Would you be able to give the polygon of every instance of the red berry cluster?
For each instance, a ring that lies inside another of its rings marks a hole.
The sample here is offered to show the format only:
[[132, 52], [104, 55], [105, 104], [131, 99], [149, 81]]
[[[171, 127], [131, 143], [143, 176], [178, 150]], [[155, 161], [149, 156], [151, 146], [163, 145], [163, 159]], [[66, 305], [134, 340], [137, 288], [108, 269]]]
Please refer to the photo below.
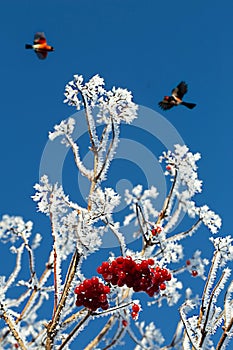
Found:
[[167, 269], [158, 267], [154, 268], [149, 266], [154, 265], [154, 260], [152, 259], [143, 260], [137, 263], [130, 256], [124, 257], [120, 256], [111, 262], [104, 261], [102, 265], [97, 268], [97, 272], [102, 275], [104, 280], [109, 283], [113, 285], [117, 285], [121, 287], [125, 285], [130, 288], [132, 288], [136, 292], [144, 291], [151, 297], [160, 290], [166, 289], [165, 281], [171, 280], [171, 275]]
[[158, 225], [154, 227], [151, 231], [152, 236], [156, 236], [156, 235], [161, 233], [163, 229], [162, 228], [162, 227]]
[[77, 294], [76, 306], [83, 306], [90, 309], [90, 310], [95, 311], [100, 307], [104, 310], [108, 310], [109, 306], [107, 298], [107, 295], [110, 291], [110, 287], [105, 285], [101, 282], [99, 281], [98, 277], [93, 277], [90, 279], [86, 279], [80, 284], [75, 288], [74, 293]]
[[132, 306], [131, 316], [135, 321], [138, 317], [138, 312], [140, 311], [140, 307], [139, 305], [134, 303]]

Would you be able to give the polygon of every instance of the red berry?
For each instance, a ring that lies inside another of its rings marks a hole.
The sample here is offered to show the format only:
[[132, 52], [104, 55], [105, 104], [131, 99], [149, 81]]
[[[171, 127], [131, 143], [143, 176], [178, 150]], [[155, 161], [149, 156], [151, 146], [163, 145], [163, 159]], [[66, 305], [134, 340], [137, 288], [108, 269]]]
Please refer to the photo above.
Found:
[[107, 301], [106, 303], [102, 304], [101, 307], [103, 310], [107, 310], [109, 307], [109, 305]]
[[90, 281], [91, 281], [92, 286], [97, 286], [99, 284], [99, 280], [98, 277], [92, 277]]
[[192, 276], [195, 277], [199, 274], [198, 273], [196, 270], [192, 270]]
[[78, 299], [76, 301], [76, 306], [79, 307], [83, 305], [83, 301]]
[[165, 280], [168, 281], [170, 281], [172, 277], [170, 273], [168, 273]]
[[122, 320], [122, 325], [125, 327], [127, 327], [128, 323], [127, 320]]
[[113, 276], [113, 275], [109, 273], [105, 273], [102, 275], [104, 279], [106, 282], [110, 282], [112, 280]]
[[143, 270], [147, 270], [148, 269], [148, 265], [149, 265], [147, 260], [143, 260], [141, 263], [141, 269]]
[[157, 232], [155, 228], [154, 228], [151, 230], [151, 234], [154, 236], [156, 236]]
[[83, 292], [85, 292], [86, 288], [84, 286], [82, 282], [79, 286], [79, 289], [80, 293]]
[[132, 310], [131, 315], [134, 320], [137, 319], [138, 315], [138, 313], [134, 311], [133, 312]]
[[133, 285], [133, 289], [135, 292], [139, 292], [141, 290], [140, 286], [136, 285], [134, 287]]
[[126, 278], [126, 275], [124, 271], [120, 271], [118, 274], [119, 278], [122, 279]]
[[165, 277], [169, 274], [168, 273], [167, 269], [163, 268], [162, 270], [161, 268], [161, 274], [164, 278]]
[[79, 286], [76, 286], [74, 290], [75, 295], [76, 294], [79, 294], [80, 293], [80, 289]]
[[154, 278], [153, 277], [154, 281], [159, 281], [160, 279], [160, 273], [158, 272], [154, 272], [153, 276]]
[[83, 281], [83, 285], [85, 288], [86, 289], [90, 288], [92, 285], [92, 281], [88, 279], [87, 279]]
[[140, 263], [136, 263], [135, 266], [135, 270], [137, 271], [141, 271], [141, 264]]
[[154, 259], [150, 258], [148, 260], [148, 264], [150, 265], [154, 265]]
[[100, 274], [102, 274], [104, 270], [102, 266], [100, 266], [97, 268], [97, 272]]
[[116, 260], [113, 260], [111, 263], [111, 264], [113, 268], [117, 268], [118, 266], [118, 264]]
[[108, 269], [109, 265], [110, 264], [106, 261], [104, 261], [103, 263], [102, 261], [102, 266], [103, 270], [104, 270]]
[[103, 291], [103, 293], [107, 294], [110, 293], [110, 287], [108, 286], [104, 286]]
[[165, 290], [166, 289], [166, 285], [163, 283], [161, 283], [160, 286], [160, 290]]
[[123, 287], [125, 283], [124, 282], [123, 280], [119, 279], [117, 282], [118, 287]]
[[116, 260], [117, 264], [123, 264], [124, 260], [125, 259], [121, 256], [119, 257], [117, 257]]
[[132, 311], [137, 312], [138, 313], [140, 309], [139, 305], [134, 303], [132, 306]]
[[187, 266], [191, 265], [191, 261], [190, 260], [186, 260], [186, 264]]
[[154, 296], [154, 292], [155, 292], [153, 288], [151, 288], [146, 291], [148, 295], [148, 296], [153, 297]]
[[106, 294], [102, 294], [99, 296], [99, 300], [101, 303], [105, 303], [107, 299]]
[[170, 171], [172, 168], [170, 165], [167, 165], [166, 168], [166, 170]]

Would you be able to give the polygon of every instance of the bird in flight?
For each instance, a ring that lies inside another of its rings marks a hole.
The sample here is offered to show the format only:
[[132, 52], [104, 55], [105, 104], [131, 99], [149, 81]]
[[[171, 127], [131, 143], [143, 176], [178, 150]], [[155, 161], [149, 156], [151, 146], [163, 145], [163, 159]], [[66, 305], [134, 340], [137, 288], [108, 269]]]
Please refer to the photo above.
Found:
[[181, 81], [177, 86], [177, 87], [172, 90], [171, 95], [172, 96], [164, 96], [164, 99], [158, 103], [158, 104], [162, 110], [168, 110], [175, 106], [177, 106], [181, 104], [190, 109], [192, 109], [197, 105], [194, 103], [184, 102], [182, 99], [185, 94], [187, 93], [188, 89], [188, 85], [183, 81]]
[[25, 46], [26, 49], [34, 49], [34, 50], [37, 55], [39, 59], [45, 59], [47, 56], [49, 51], [54, 51], [54, 49], [53, 47], [48, 45], [46, 39], [46, 38], [43, 32], [37, 32], [34, 36], [34, 41], [33, 45], [27, 44]]

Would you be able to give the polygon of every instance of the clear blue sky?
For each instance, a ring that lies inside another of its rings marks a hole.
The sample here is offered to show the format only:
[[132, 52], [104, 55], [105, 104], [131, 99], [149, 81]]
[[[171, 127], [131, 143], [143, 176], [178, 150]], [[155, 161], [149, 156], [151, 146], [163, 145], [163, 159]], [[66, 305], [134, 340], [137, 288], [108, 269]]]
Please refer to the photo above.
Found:
[[[40, 1], [10, 0], [1, 3], [0, 23], [1, 31], [1, 64], [0, 68], [1, 84], [1, 127], [0, 148], [1, 170], [0, 193], [0, 214], [18, 215], [35, 222], [36, 231], [42, 232], [47, 219], [36, 213], [35, 204], [30, 197], [33, 193], [33, 184], [38, 181], [40, 159], [47, 140], [48, 131], [61, 120], [72, 114], [75, 110], [63, 104], [63, 94], [65, 85], [75, 73], [82, 74], [87, 79], [98, 72], [105, 80], [108, 88], [115, 86], [125, 87], [132, 91], [135, 102], [160, 112], [157, 103], [166, 94], [181, 80], [185, 80], [189, 85], [189, 91], [186, 100], [197, 103], [197, 107], [191, 111], [182, 107], [163, 113], [178, 131], [192, 151], [201, 153], [203, 158], [199, 162], [200, 176], [204, 183], [204, 193], [200, 195], [202, 204], [206, 203], [223, 218], [222, 234], [232, 234], [232, 177], [233, 167], [232, 106], [233, 50], [232, 29], [232, 17], [233, 5], [231, 0], [226, 0], [221, 3], [216, 0], [177, 1], [99, 0]], [[31, 43], [36, 31], [44, 31], [49, 42], [56, 50], [44, 61], [40, 61], [33, 52], [24, 49], [25, 43]]]

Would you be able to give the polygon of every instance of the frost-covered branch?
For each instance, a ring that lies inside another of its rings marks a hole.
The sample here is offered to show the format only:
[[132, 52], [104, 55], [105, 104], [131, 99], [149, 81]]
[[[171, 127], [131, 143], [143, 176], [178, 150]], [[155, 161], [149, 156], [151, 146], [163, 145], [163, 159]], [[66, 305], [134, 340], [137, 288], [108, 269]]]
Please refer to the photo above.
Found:
[[64, 286], [64, 288], [60, 299], [56, 309], [55, 308], [53, 317], [52, 321], [49, 324], [47, 328], [47, 329], [46, 350], [52, 349], [53, 344], [53, 340], [56, 334], [56, 327], [60, 319], [62, 310], [64, 308], [65, 304], [71, 284], [73, 280], [80, 257], [80, 256], [77, 250], [75, 250], [75, 252], [71, 261]]
[[17, 343], [20, 347], [23, 350], [27, 350], [24, 339], [23, 340], [19, 333], [19, 332], [17, 329], [16, 323], [14, 322], [13, 318], [8, 315], [2, 303], [0, 303], [0, 317], [3, 318], [6, 323], [9, 327], [9, 328], [15, 339]]
[[[202, 181], [198, 179], [197, 163], [201, 154], [191, 152], [187, 146], [175, 145], [173, 150], [165, 150], [160, 160], [165, 166], [164, 174], [169, 184], [164, 201], [157, 210], [156, 201], [159, 194], [155, 182], [149, 189], [140, 184], [125, 192], [126, 207], [120, 217], [116, 209], [123, 199], [110, 187], [104, 187], [108, 172], [120, 140], [121, 123], [131, 124], [137, 116], [138, 107], [133, 101], [132, 93], [125, 89], [113, 87], [110, 91], [105, 88], [104, 79], [97, 74], [85, 83], [82, 75], [76, 75], [65, 87], [66, 102], [78, 110], [84, 109], [83, 115], [91, 146], [85, 151], [91, 151], [93, 163], [90, 169], [83, 162], [80, 141], [74, 139], [76, 125], [73, 118], [61, 121], [49, 135], [51, 141], [61, 137], [61, 143], [71, 149], [78, 172], [87, 178], [90, 186], [86, 206], [71, 200], [60, 183], [51, 183], [46, 173], [35, 186], [35, 193], [32, 197], [39, 211], [48, 217], [51, 227], [50, 232], [53, 242], [49, 250], [49, 258], [43, 273], [39, 273], [35, 253], [43, 236], [38, 233], [33, 237], [31, 222], [18, 217], [3, 216], [0, 222], [0, 243], [9, 245], [10, 252], [16, 255], [15, 266], [8, 277], [0, 276], [1, 322], [6, 324], [0, 331], [0, 347], [6, 349], [17, 348], [35, 350], [41, 349], [52, 350], [71, 349], [70, 344], [74, 339], [86, 335], [86, 350], [97, 348], [107, 350], [121, 344], [122, 340], [131, 338], [135, 343], [135, 350], [143, 349], [160, 350], [171, 349], [224, 350], [233, 335], [232, 293], [233, 283], [227, 288], [231, 270], [226, 266], [233, 258], [233, 240], [230, 236], [211, 238], [215, 251], [207, 279], [205, 273], [208, 262], [200, 249], [195, 250], [186, 261], [184, 238], [192, 240], [193, 233], [202, 225], [207, 226], [206, 235], [210, 233], [216, 235], [221, 226], [221, 218], [206, 205], [198, 206], [194, 197], [202, 192]], [[155, 326], [154, 318], [147, 323], [137, 321], [139, 316], [143, 318], [143, 308], [153, 308], [151, 314], [156, 315], [156, 307], [162, 307], [165, 301], [170, 308], [183, 303], [179, 310], [181, 318], [171, 341], [164, 346], [164, 339], [160, 330]], [[184, 286], [195, 277], [206, 281], [201, 299], [187, 287], [184, 303]], [[114, 235], [119, 245], [107, 253], [104, 262], [100, 251], [104, 235]], [[101, 317], [107, 319], [93, 338], [88, 332], [88, 321], [97, 322]], [[131, 231], [134, 242], [127, 244], [128, 236], [124, 234], [126, 226]], [[97, 253], [92, 261], [99, 259], [97, 267], [92, 263], [86, 268], [90, 255]], [[219, 297], [223, 289], [227, 290], [223, 304]], [[222, 332], [219, 337], [212, 337], [223, 324]], [[190, 276], [190, 280], [183, 277], [184, 272]], [[42, 316], [45, 309], [47, 316]]]

